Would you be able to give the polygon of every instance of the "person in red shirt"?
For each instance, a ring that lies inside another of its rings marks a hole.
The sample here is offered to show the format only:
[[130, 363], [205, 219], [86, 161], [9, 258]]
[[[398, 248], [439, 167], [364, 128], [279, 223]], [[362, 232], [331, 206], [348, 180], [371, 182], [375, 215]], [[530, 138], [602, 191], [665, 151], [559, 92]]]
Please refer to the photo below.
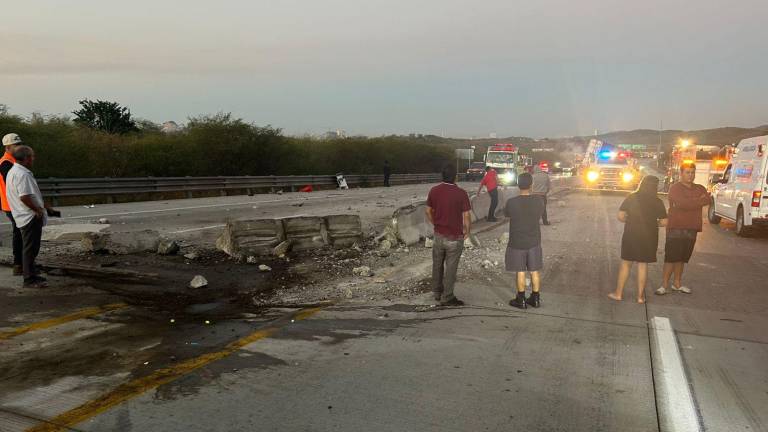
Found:
[[[669, 205], [668, 218], [662, 286], [654, 292], [659, 295], [666, 294], [670, 288], [675, 291], [691, 294], [691, 289], [682, 285], [682, 277], [684, 266], [691, 258], [697, 238], [697, 233], [702, 231], [702, 208], [710, 203], [710, 196], [705, 187], [701, 185], [692, 183], [695, 177], [696, 167], [692, 162], [681, 166], [681, 180], [670, 187], [668, 197]], [[670, 287], [670, 280], [674, 273], [674, 281]]]
[[495, 217], [495, 213], [498, 203], [498, 179], [497, 172], [489, 166], [486, 166], [485, 170], [486, 172], [479, 186], [477, 194], [480, 195], [480, 194], [484, 185], [490, 196], [491, 200], [487, 221], [492, 222], [498, 221]]
[[464, 240], [469, 237], [471, 226], [471, 205], [467, 192], [456, 185], [456, 168], [450, 163], [442, 171], [443, 182], [430, 190], [427, 200], [426, 215], [428, 219], [434, 226], [434, 239], [432, 251], [433, 262], [432, 281], [432, 290], [435, 299], [445, 306], [460, 306], [465, 304], [454, 295], [454, 288], [458, 266], [464, 245]]
[[12, 156], [12, 152], [23, 142], [17, 133], [9, 133], [3, 137], [2, 142], [5, 151], [0, 160], [0, 205], [3, 211], [11, 222], [12, 232], [13, 264], [13, 275], [18, 276], [22, 276], [22, 235], [21, 231], [17, 226], [12, 214], [11, 209], [8, 202], [6, 188], [6, 179], [9, 172], [16, 162], [15, 158]]

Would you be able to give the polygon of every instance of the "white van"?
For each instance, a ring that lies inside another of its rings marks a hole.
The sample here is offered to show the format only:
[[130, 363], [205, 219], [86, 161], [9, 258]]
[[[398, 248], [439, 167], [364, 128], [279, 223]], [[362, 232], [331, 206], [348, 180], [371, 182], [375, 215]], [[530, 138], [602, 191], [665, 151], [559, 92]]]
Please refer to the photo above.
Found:
[[708, 218], [711, 224], [718, 224], [722, 217], [736, 222], [736, 233], [741, 236], [748, 235], [751, 228], [758, 225], [768, 225], [768, 136], [761, 136], [743, 140], [738, 144], [730, 161], [726, 167], [723, 177], [714, 184], [712, 195], [712, 200], [708, 213]]

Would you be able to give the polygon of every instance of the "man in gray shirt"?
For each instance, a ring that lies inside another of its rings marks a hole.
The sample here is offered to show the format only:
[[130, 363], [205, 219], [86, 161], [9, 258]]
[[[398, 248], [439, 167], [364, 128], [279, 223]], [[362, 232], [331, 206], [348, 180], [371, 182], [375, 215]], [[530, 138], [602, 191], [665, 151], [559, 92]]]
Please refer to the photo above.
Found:
[[543, 202], [544, 206], [542, 217], [542, 221], [543, 225], [550, 225], [547, 213], [547, 196], [550, 190], [550, 179], [548, 173], [542, 171], [541, 167], [537, 165], [534, 168], [533, 181], [533, 185], [531, 189], [531, 193], [541, 198]]

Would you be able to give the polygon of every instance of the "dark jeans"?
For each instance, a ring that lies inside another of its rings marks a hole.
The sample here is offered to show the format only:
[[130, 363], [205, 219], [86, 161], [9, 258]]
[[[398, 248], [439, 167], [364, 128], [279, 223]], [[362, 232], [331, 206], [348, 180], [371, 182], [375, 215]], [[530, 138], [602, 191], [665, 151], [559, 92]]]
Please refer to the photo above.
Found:
[[386, 187], [390, 187], [390, 175], [388, 174], [384, 174], [384, 186]]
[[21, 265], [23, 261], [22, 257], [23, 243], [21, 230], [17, 227], [14, 219], [11, 212], [6, 212], [7, 216], [11, 222], [13, 232], [12, 234], [12, 238], [13, 258], [14, 256], [13, 264], [14, 266]]
[[41, 218], [36, 217], [29, 223], [20, 229], [21, 230], [23, 241], [23, 270], [24, 280], [27, 281], [32, 279], [36, 276], [35, 261], [40, 251], [43, 222]]
[[547, 196], [548, 195], [544, 194], [543, 195], [539, 195], [541, 198], [543, 202], [544, 208], [542, 216], [542, 222], [546, 224], [547, 222], [548, 224], [547, 204], [548, 200], [547, 201]]
[[435, 233], [432, 251], [433, 262], [432, 283], [432, 289], [434, 296], [442, 302], [451, 301], [454, 297], [454, 287], [459, 263], [462, 253], [464, 245], [464, 239], [452, 240]]
[[489, 209], [488, 218], [489, 220], [493, 220], [495, 217], [495, 212], [498, 205], [498, 191], [497, 189], [493, 189], [488, 192], [490, 196], [491, 201]]

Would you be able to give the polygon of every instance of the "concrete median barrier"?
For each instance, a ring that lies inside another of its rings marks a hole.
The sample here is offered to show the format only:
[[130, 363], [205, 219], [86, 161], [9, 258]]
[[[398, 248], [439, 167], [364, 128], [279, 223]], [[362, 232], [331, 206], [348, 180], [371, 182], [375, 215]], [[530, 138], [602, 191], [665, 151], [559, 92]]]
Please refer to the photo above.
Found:
[[216, 244], [217, 248], [234, 257], [238, 257], [256, 255], [266, 255], [271, 254], [274, 248], [286, 239], [282, 221], [277, 219], [253, 219], [249, 220], [237, 220], [228, 222], [222, 234], [218, 239]]
[[409, 246], [418, 243], [421, 238], [433, 237], [433, 227], [426, 218], [426, 202], [423, 201], [396, 209], [393, 213], [392, 220], [392, 227], [399, 241]]
[[234, 257], [240, 258], [249, 256], [280, 255], [284, 254], [290, 250], [298, 252], [316, 249], [328, 246], [339, 248], [350, 247], [356, 243], [362, 241], [362, 224], [359, 215], [330, 215], [328, 216], [302, 216], [273, 219], [243, 219], [228, 222], [222, 234], [217, 241], [217, 248]]
[[287, 240], [291, 240], [292, 244], [292, 250], [296, 251], [300, 251], [316, 249], [325, 246], [324, 221], [322, 217], [308, 216], [298, 216], [300, 217], [283, 218], [282, 222]]
[[[478, 195], [474, 195], [471, 199], [472, 209], [476, 220], [483, 220], [487, 217], [491, 201], [490, 196], [486, 191]], [[499, 217], [503, 216], [504, 208], [507, 200], [511, 198], [519, 195], [519, 188], [513, 186], [505, 188], [498, 188], [498, 204], [494, 216]]]
[[333, 247], [340, 248], [353, 246], [356, 242], [361, 242], [363, 237], [361, 220], [358, 215], [329, 215], [324, 218], [325, 226], [325, 234], [324, 239], [325, 243]]

